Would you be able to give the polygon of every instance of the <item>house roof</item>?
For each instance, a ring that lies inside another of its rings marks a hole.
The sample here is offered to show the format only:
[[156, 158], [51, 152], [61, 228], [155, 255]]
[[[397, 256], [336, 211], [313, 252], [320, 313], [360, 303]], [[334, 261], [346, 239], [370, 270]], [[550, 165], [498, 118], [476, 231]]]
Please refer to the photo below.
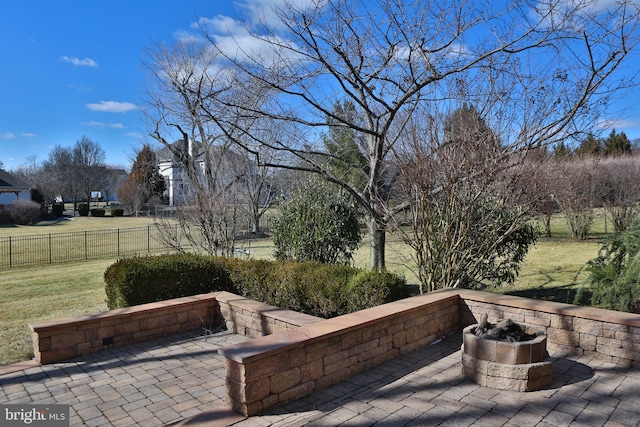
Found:
[[27, 190], [31, 187], [25, 182], [11, 174], [3, 170], [0, 170], [0, 189], [5, 189], [5, 190], [9, 189], [14, 190]]
[[[187, 158], [188, 152], [188, 144], [183, 140], [181, 139], [174, 142], [169, 146], [165, 146], [156, 152], [156, 158], [159, 163], [166, 162], [175, 162], [179, 163], [181, 159]], [[194, 155], [197, 160], [202, 154], [202, 145], [197, 141], [194, 145], [195, 152]]]

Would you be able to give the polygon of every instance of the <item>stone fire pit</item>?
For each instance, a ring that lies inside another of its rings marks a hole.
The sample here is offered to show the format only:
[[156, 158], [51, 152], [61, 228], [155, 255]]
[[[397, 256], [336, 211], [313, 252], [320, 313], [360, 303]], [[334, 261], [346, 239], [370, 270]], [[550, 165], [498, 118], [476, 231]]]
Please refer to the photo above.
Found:
[[501, 320], [495, 325], [488, 323], [485, 315], [480, 323], [466, 327], [463, 331], [462, 358], [462, 370], [464, 375], [480, 385], [502, 390], [527, 391], [539, 390], [551, 384], [552, 378], [552, 365], [547, 355], [546, 346], [546, 334], [542, 331], [516, 324], [509, 319]]

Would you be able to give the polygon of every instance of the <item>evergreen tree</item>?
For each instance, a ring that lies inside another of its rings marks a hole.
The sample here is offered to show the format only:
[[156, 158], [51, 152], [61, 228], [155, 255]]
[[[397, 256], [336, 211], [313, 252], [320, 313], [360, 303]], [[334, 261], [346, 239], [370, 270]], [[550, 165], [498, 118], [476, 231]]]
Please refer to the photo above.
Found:
[[161, 197], [166, 189], [166, 184], [161, 174], [160, 176], [155, 154], [149, 145], [145, 144], [137, 155], [132, 167], [131, 171], [125, 182], [121, 185], [117, 192], [119, 200], [133, 213], [137, 215], [143, 204], [149, 201], [154, 196]]
[[145, 144], [138, 154], [132, 166], [132, 169], [130, 174], [137, 183], [143, 187], [144, 191], [144, 202], [146, 202], [154, 196], [161, 197], [166, 189], [166, 184], [164, 179], [159, 172], [155, 154], [149, 145]]
[[579, 157], [584, 157], [597, 155], [601, 153], [602, 149], [602, 141], [594, 136], [591, 132], [585, 139], [581, 141], [579, 145], [574, 152], [575, 155]]
[[[600, 250], [598, 257], [590, 261], [587, 266], [590, 274], [586, 281], [593, 292], [592, 303], [603, 308], [629, 312], [640, 313], [640, 222], [635, 221], [625, 232], [617, 232], [607, 238]], [[580, 291], [575, 299], [578, 300], [581, 296]]]
[[624, 132], [618, 133], [613, 129], [606, 140], [604, 140], [603, 155], [612, 155], [631, 154], [631, 143], [630, 141]]
[[330, 170], [336, 175], [350, 182], [357, 188], [362, 189], [366, 183], [368, 174], [368, 163], [366, 158], [362, 153], [358, 144], [358, 136], [355, 130], [351, 127], [343, 125], [342, 121], [353, 122], [357, 122], [359, 113], [358, 115], [355, 104], [351, 101], [344, 101], [343, 103], [337, 102], [334, 105], [333, 116], [328, 116], [327, 121], [329, 125], [328, 133], [324, 137], [324, 142], [325, 148], [329, 155], [329, 160]]
[[571, 156], [572, 153], [570, 148], [562, 141], [560, 142], [554, 146], [553, 151], [553, 156], [558, 159], [562, 158], [566, 158], [570, 156]]
[[472, 144], [473, 146], [469, 149], [475, 149], [477, 144], [497, 148], [499, 144], [499, 139], [488, 125], [480, 113], [475, 107], [465, 103], [462, 107], [458, 108], [446, 117], [444, 125], [445, 140], [452, 145], [458, 145], [462, 144], [467, 145]]

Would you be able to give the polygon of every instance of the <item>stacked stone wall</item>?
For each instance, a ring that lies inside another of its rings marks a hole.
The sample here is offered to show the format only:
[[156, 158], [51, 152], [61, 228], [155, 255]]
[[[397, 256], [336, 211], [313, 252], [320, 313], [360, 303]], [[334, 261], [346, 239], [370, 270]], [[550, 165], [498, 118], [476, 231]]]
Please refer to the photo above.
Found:
[[234, 410], [244, 415], [252, 415], [272, 406], [308, 395], [314, 391], [340, 382], [353, 375], [426, 345], [452, 332], [479, 321], [485, 312], [491, 321], [506, 318], [545, 330], [547, 337], [547, 348], [552, 356], [587, 353], [620, 365], [640, 367], [640, 315], [468, 290], [447, 289], [398, 301], [339, 317], [325, 320], [267, 305], [225, 292], [221, 292], [182, 298], [95, 314], [32, 324], [34, 349], [38, 363], [50, 363], [117, 346], [141, 341], [182, 331], [225, 325], [230, 331], [256, 338], [250, 341], [219, 350], [226, 357], [228, 402]]
[[211, 328], [222, 322], [216, 299], [217, 293], [212, 293], [129, 307], [96, 314], [77, 316], [50, 321], [36, 322], [29, 325], [32, 331], [33, 348], [36, 361], [41, 364], [51, 363], [115, 347], [169, 335], [179, 332], [204, 328]]
[[457, 329], [459, 324], [457, 295], [434, 294], [391, 303], [339, 317], [309, 324], [296, 329], [264, 337], [219, 350], [226, 357], [228, 398], [233, 410], [244, 415], [256, 414], [265, 409], [309, 394], [316, 390], [338, 383], [353, 375], [431, 343]]
[[483, 313], [487, 314], [490, 322], [509, 317], [516, 322], [538, 327], [547, 333], [547, 349], [552, 356], [588, 354], [617, 364], [636, 367], [640, 366], [640, 315], [580, 306], [479, 292], [460, 290], [460, 315], [463, 326], [477, 323]]
[[292, 328], [296, 328], [305, 324], [317, 322], [320, 318], [289, 310], [282, 309], [226, 292], [220, 292], [216, 297], [219, 307], [221, 315], [226, 325], [227, 330], [242, 335], [254, 338], [275, 333], [283, 332]]

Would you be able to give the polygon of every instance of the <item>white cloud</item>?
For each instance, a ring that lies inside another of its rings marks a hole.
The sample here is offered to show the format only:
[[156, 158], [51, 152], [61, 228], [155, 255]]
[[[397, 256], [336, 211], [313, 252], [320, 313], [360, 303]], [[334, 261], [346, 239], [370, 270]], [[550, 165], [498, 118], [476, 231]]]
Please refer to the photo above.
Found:
[[301, 10], [303, 10], [311, 6], [317, 6], [317, 0], [297, 0], [294, 2], [290, 2], [290, 0], [237, 0], [236, 5], [239, 10], [243, 11], [245, 15], [249, 16], [252, 23], [257, 23], [259, 20], [265, 22], [272, 26], [278, 26], [281, 24], [277, 16], [277, 12], [279, 9], [288, 8], [292, 5]]
[[[628, 3], [615, 0], [559, 0], [552, 2], [542, 2], [537, 4], [536, 7], [530, 10], [530, 14], [534, 19], [539, 20], [542, 27], [557, 27], [570, 28], [581, 33], [586, 25], [596, 16], [601, 15], [605, 22], [628, 14], [629, 16], [637, 12], [637, 8], [640, 7], [640, 1], [634, 0]], [[627, 16], [624, 20], [630, 20]]]
[[138, 108], [135, 104], [127, 102], [105, 101], [101, 101], [98, 103], [92, 103], [86, 104], [87, 108], [93, 111], [105, 112], [122, 113], [138, 109]]
[[91, 67], [98, 68], [98, 66], [97, 62], [90, 58], [78, 59], [80, 58], [74, 57], [63, 56], [59, 58], [64, 62], [68, 62], [76, 66], [86, 66]]
[[621, 130], [619, 129], [631, 129], [640, 127], [640, 122], [631, 119], [625, 118], [612, 118], [614, 119], [599, 120], [596, 124], [597, 128], [604, 130], [613, 129]]
[[15, 134], [10, 132], [6, 132], [1, 135], [2, 139], [5, 139], [10, 140], [15, 139], [16, 135]]
[[[259, 17], [263, 20], [262, 26], [256, 19], [256, 28], [252, 28], [239, 21], [229, 17], [219, 15], [213, 18], [201, 18], [198, 23], [191, 27], [202, 27], [212, 39], [220, 50], [230, 57], [241, 61], [251, 58], [259, 58], [266, 67], [277, 66], [285, 61], [298, 61], [303, 60], [295, 54], [296, 50], [295, 46], [291, 41], [281, 38], [279, 34], [273, 33], [268, 34], [256, 32], [257, 27], [264, 29], [264, 24], [278, 32], [278, 23], [272, 19], [276, 15], [266, 12]], [[281, 48], [290, 44], [291, 49]], [[183, 34], [182, 39], [186, 38], [188, 34]]]
[[23, 137], [30, 138], [36, 137], [37, 135], [33, 133], [21, 133], [22, 138]]
[[80, 124], [87, 126], [97, 127], [101, 128], [122, 129], [126, 126], [120, 123], [107, 123], [94, 121], [90, 121], [88, 122], [83, 122]]
[[246, 32], [246, 28], [238, 21], [230, 17], [222, 15], [218, 15], [213, 18], [201, 18], [198, 23], [191, 24], [192, 28], [198, 29], [202, 26], [215, 34], [237, 34]]

